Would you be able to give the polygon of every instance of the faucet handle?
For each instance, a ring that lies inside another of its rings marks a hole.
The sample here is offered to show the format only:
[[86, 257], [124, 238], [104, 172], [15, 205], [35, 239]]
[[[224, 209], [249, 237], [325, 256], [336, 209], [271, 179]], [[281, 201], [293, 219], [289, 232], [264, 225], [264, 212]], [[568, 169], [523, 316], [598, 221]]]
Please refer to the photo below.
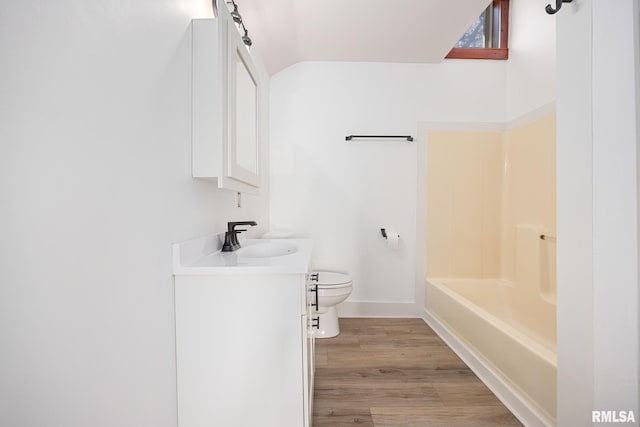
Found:
[[238, 236], [241, 232], [248, 231], [245, 229], [234, 229], [233, 231], [229, 232], [231, 235], [231, 241], [232, 245], [236, 248], [240, 248], [240, 244], [238, 240]]

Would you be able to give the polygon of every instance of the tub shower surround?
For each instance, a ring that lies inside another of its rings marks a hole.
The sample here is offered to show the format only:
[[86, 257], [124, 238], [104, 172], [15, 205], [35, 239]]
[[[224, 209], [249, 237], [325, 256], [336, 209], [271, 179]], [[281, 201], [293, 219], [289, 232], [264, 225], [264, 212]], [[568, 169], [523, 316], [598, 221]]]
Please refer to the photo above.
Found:
[[525, 425], [547, 426], [556, 424], [556, 375], [557, 370], [556, 321], [555, 114], [548, 115], [507, 130], [487, 132], [458, 131], [430, 132], [427, 139], [427, 275], [425, 285], [425, 319], [502, 400]]

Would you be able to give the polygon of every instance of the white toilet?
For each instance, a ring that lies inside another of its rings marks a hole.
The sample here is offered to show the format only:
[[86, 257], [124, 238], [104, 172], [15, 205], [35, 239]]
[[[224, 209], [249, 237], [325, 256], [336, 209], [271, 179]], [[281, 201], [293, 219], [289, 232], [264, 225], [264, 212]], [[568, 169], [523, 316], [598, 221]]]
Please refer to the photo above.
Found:
[[347, 274], [335, 272], [323, 271], [315, 271], [318, 275], [318, 307], [317, 311], [319, 319], [319, 328], [315, 330], [315, 338], [328, 338], [337, 336], [339, 333], [339, 326], [336, 305], [346, 300], [352, 290], [352, 280]]

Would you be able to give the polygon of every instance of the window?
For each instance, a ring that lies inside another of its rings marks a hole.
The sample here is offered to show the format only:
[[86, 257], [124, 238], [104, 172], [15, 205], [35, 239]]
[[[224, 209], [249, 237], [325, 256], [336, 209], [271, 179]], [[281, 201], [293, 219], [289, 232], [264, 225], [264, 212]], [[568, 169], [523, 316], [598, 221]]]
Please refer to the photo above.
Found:
[[446, 58], [473, 59], [508, 59], [508, 30], [509, 0], [494, 0], [464, 34], [453, 49], [447, 54]]

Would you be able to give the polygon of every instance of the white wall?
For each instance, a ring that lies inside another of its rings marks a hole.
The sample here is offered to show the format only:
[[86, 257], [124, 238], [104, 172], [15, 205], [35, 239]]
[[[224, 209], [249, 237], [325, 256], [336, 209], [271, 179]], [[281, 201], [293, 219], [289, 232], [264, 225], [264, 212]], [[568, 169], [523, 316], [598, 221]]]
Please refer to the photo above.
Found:
[[549, 0], [519, 0], [510, 2], [509, 47], [509, 58], [507, 62], [506, 95], [506, 120], [510, 121], [530, 114], [539, 108], [554, 102], [556, 98], [555, 84], [556, 80], [556, 15], [551, 16], [545, 13], [544, 9]]
[[191, 179], [190, 117], [191, 64], [190, 17], [211, 15], [209, 0], [61, 1], [51, 2], [27, 0], [3, 3], [0, 17], [0, 217], [0, 424], [8, 426], [176, 426], [173, 278], [171, 272], [170, 243], [222, 230], [227, 220], [256, 219], [265, 231], [268, 220], [267, 191], [261, 197], [245, 195], [243, 209], [235, 208], [236, 194], [216, 189], [215, 184]]
[[558, 330], [558, 373], [559, 425], [585, 425], [591, 422], [591, 410], [634, 411], [637, 426], [640, 407], [639, 379], [638, 264], [638, 78], [639, 45], [638, 32], [640, 21], [637, 1], [627, 0], [612, 3], [605, 0], [586, 0], [563, 8], [558, 23]]
[[558, 17], [557, 51], [558, 55], [557, 72], [557, 133], [556, 137], [557, 199], [557, 278], [558, 370], [557, 374], [558, 396], [558, 410], [557, 419], [559, 425], [588, 425], [591, 417], [593, 389], [593, 273], [593, 250], [592, 231], [593, 227], [592, 132], [591, 126], [585, 124], [592, 123], [591, 64], [591, 3], [584, 3], [578, 8], [566, 4]]
[[[291, 226], [300, 234], [314, 238], [314, 267], [349, 272], [354, 278], [354, 289], [348, 303], [343, 308], [343, 314], [413, 314], [416, 258], [416, 242], [423, 234], [416, 235], [416, 216], [418, 185], [418, 165], [424, 162], [421, 147], [427, 134], [416, 134], [420, 121], [441, 122], [501, 122], [504, 118], [504, 94], [505, 66], [503, 62], [452, 60], [436, 65], [358, 63], [299, 63], [273, 76], [271, 88], [271, 222], [273, 226], [284, 224]], [[411, 134], [418, 139], [414, 144], [398, 141], [344, 141], [349, 134]], [[389, 251], [378, 230], [382, 227], [399, 232], [401, 244], [398, 251]]]
[[640, 22], [637, 17], [638, 2], [633, 0], [618, 1], [614, 8], [609, 1], [593, 0], [593, 175], [594, 227], [593, 234], [595, 251], [594, 258], [594, 409], [634, 410], [639, 417], [640, 379], [637, 362], [640, 357], [639, 349], [638, 296], [638, 189], [636, 179], [639, 170], [637, 161], [638, 133], [637, 110], [640, 106], [636, 97], [640, 70], [636, 70], [639, 42], [636, 30]]

